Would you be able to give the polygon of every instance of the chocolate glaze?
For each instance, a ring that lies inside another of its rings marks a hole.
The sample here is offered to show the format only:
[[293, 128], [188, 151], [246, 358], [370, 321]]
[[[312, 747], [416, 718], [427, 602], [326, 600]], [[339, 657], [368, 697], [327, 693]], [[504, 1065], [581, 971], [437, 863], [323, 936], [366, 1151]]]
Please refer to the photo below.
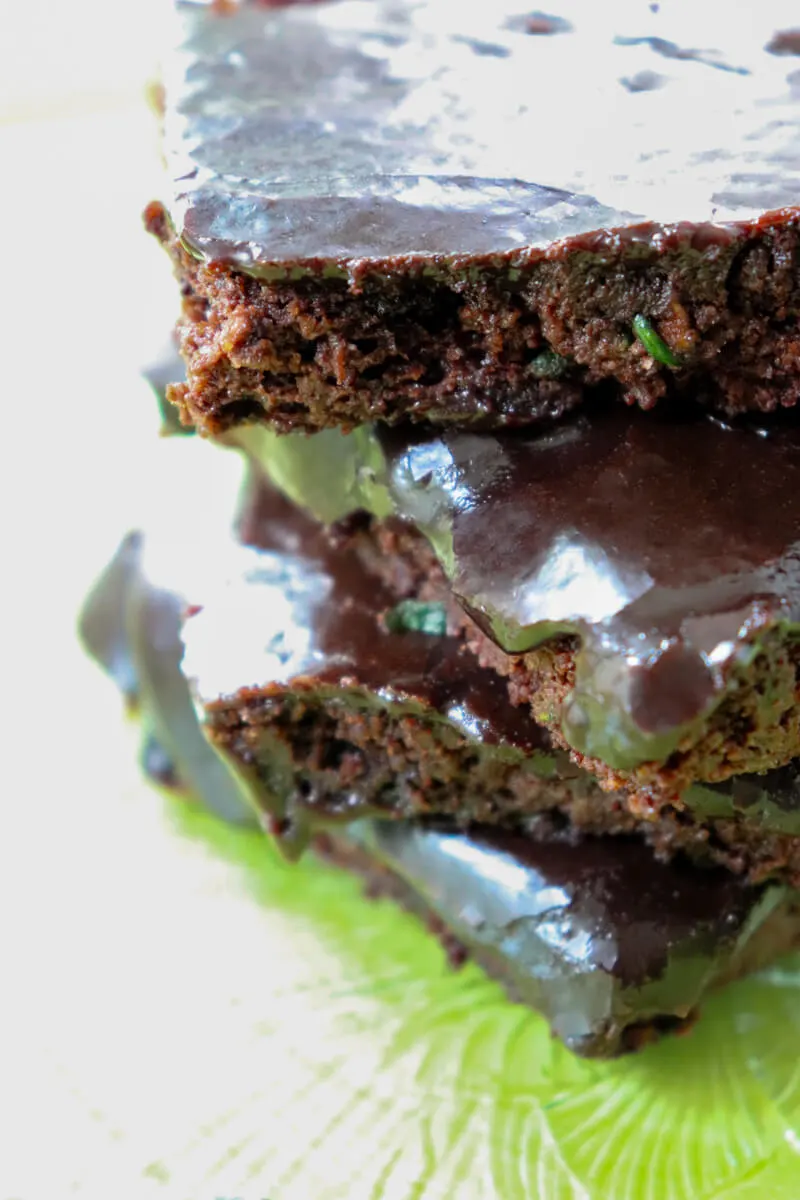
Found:
[[199, 699], [211, 712], [220, 698], [247, 694], [250, 683], [278, 701], [289, 694], [330, 705], [391, 712], [396, 720], [403, 714], [440, 727], [448, 740], [509, 762], [544, 779], [558, 773], [571, 781], [582, 774], [552, 747], [548, 733], [509, 701], [504, 681], [463, 652], [458, 638], [387, 632], [378, 618], [394, 606], [394, 597], [364, 573], [355, 554], [333, 547], [323, 529], [273, 491], [257, 486], [245, 506], [237, 535], [250, 546], [209, 538], [200, 544], [165, 538], [155, 529], [126, 538], [85, 605], [80, 631], [87, 648], [139, 702], [149, 732], [187, 786], [223, 815], [239, 812], [245, 790], [292, 855], [303, 849], [315, 820], [350, 819], [372, 811], [369, 778], [361, 795], [356, 781], [346, 797], [333, 796], [319, 784], [298, 789], [298, 766], [287, 759], [285, 747], [265, 729], [259, 746], [259, 775], [249, 772], [240, 760], [230, 759], [238, 784], [201, 735], [182, 665], [181, 618], [188, 609], [186, 671], [195, 681]]
[[798, 638], [800, 617], [800, 424], [789, 420], [729, 427], [698, 411], [644, 413], [616, 408], [568, 419], [552, 430], [526, 435], [456, 432], [439, 435], [362, 429], [347, 437], [333, 430], [309, 439], [294, 435], [282, 440], [264, 430], [243, 430], [235, 437], [293, 498], [329, 522], [362, 507], [383, 517], [392, 512], [412, 522], [428, 536], [466, 609], [503, 649], [520, 653], [556, 636], [575, 635], [580, 639], [574, 691], [560, 716], [564, 735], [575, 748], [623, 770], [643, 761], [663, 761], [736, 685], [767, 635]]
[[514, 997], [542, 1012], [555, 1034], [573, 1050], [584, 1055], [610, 1055], [625, 1047], [624, 1031], [633, 1024], [648, 1023], [668, 1015], [686, 1018], [712, 984], [724, 976], [769, 915], [788, 901], [789, 893], [776, 889], [746, 889], [727, 872], [651, 861], [636, 842], [625, 838], [556, 840], [479, 827], [462, 834], [411, 823], [372, 822], [351, 827], [347, 835], [400, 877], [472, 955], [503, 981]]
[[[602, 253], [627, 238], [633, 244], [726, 246], [742, 237], [763, 212], [796, 205], [800, 191], [798, 95], [789, 78], [793, 64], [776, 32], [793, 26], [790, 0], [738, 7], [716, 0], [694, 7], [689, 24], [680, 12], [629, 2], [606, 7], [589, 0], [563, 0], [557, 21], [514, 0], [460, 6], [455, 20], [451, 0], [361, 0], [273, 8], [244, 3], [223, 20], [205, 6], [179, 0], [175, 7], [179, 50], [167, 64], [165, 136], [173, 221], [186, 247], [203, 256], [276, 276], [303, 269], [358, 277], [366, 265], [408, 255], [426, 258], [432, 268], [474, 256], [531, 259], [553, 245]], [[631, 87], [630, 80], [658, 75], [658, 87]]]
[[[377, 635], [376, 614], [394, 607], [394, 597], [365, 573], [356, 555], [332, 545], [327, 536], [269, 493], [259, 489], [257, 496], [269, 513], [255, 511], [246, 529], [261, 548], [240, 580], [233, 582], [228, 596], [235, 612], [243, 602], [256, 614], [265, 610], [280, 617], [279, 650], [271, 638], [265, 643], [265, 626], [258, 618], [240, 631], [237, 649], [252, 678], [284, 684], [307, 674], [320, 684], [341, 688], [343, 679], [388, 703], [407, 704], [440, 714], [484, 744], [512, 747], [527, 754], [550, 749], [549, 736], [508, 700], [504, 684], [494, 672], [481, 669], [462, 653], [458, 639], [409, 632]], [[186, 672], [196, 680], [199, 697], [210, 699], [237, 691], [248, 674], [241, 674], [229, 658], [228, 647], [216, 640], [220, 614], [209, 606], [195, 616], [184, 634], [187, 642]], [[297, 531], [297, 553], [270, 553], [276, 515], [283, 527], [290, 522]]]
[[236, 694], [249, 681], [285, 686], [308, 676], [318, 688], [355, 688], [383, 703], [437, 713], [485, 744], [510, 747], [527, 755], [550, 748], [549, 735], [508, 700], [505, 686], [495, 673], [478, 667], [461, 649], [458, 639], [408, 632], [393, 634], [380, 628], [375, 618], [394, 607], [394, 596], [365, 572], [356, 554], [332, 543], [325, 530], [269, 488], [255, 486], [238, 530], [244, 542], [237, 570], [212, 597], [196, 597], [196, 611], [184, 627], [184, 672], [194, 681], [200, 701]]

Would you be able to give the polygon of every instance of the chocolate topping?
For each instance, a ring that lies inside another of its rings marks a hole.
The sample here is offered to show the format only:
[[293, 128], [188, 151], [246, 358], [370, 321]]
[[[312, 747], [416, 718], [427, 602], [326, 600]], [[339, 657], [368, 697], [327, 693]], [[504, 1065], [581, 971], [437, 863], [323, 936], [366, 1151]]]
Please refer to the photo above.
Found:
[[576, 634], [580, 639], [573, 694], [561, 716], [565, 736], [577, 749], [621, 767], [667, 756], [693, 721], [703, 719], [729, 686], [735, 687], [770, 629], [797, 637], [800, 609], [800, 430], [793, 427], [773, 430], [726, 429], [709, 419], [615, 411], [601, 418], [581, 418], [539, 438], [477, 438], [457, 433], [393, 454], [390, 469], [395, 489], [413, 498], [406, 506], [410, 516], [417, 500], [435, 544], [449, 522], [445, 558], [451, 558], [453, 589], [502, 646], [519, 651], [557, 634]]
[[[517, 654], [559, 635], [578, 637], [574, 690], [559, 717], [565, 737], [577, 750], [620, 768], [662, 759], [737, 686], [767, 638], [789, 643], [800, 636], [800, 431], [797, 423], [726, 425], [697, 411], [643, 413], [616, 409], [575, 417], [542, 434], [415, 434], [361, 430], [347, 438], [333, 431], [310, 438], [277, 439], [260, 428], [238, 433], [236, 438], [296, 500], [329, 522], [358, 507], [401, 516], [426, 533], [465, 608], [503, 649]], [[781, 698], [765, 695], [765, 706]]]
[[[243, 542], [235, 572], [213, 596], [195, 596], [197, 610], [186, 624], [184, 670], [194, 683], [200, 700], [210, 702], [246, 689], [248, 684], [303, 687], [303, 679], [313, 680], [314, 690], [353, 688], [376, 704], [436, 714], [478, 742], [512, 748], [526, 755], [551, 748], [547, 731], [535, 725], [524, 711], [510, 703], [502, 679], [464, 655], [458, 639], [411, 632], [381, 634], [376, 618], [394, 607], [394, 597], [365, 572], [356, 555], [333, 544], [324, 530], [269, 489], [257, 488], [239, 526]], [[222, 628], [231, 636], [220, 637]]]
[[465, 947], [504, 982], [514, 996], [542, 1012], [557, 1036], [578, 1053], [607, 1055], [624, 1048], [623, 1031], [633, 1023], [648, 1023], [666, 1014], [687, 1017], [710, 986], [724, 974], [771, 913], [787, 899], [781, 890], [745, 889], [729, 873], [652, 862], [637, 843], [627, 839], [551, 840], [477, 827], [465, 835], [409, 823], [373, 822], [354, 826], [347, 834], [404, 880]]
[[[400, 255], [442, 256], [540, 254], [553, 242], [624, 226], [633, 241], [676, 236], [663, 224], [692, 221], [706, 242], [729, 242], [723, 221], [749, 222], [765, 210], [797, 205], [800, 183], [797, 97], [786, 83], [792, 61], [774, 53], [787, 43], [772, 36], [787, 21], [790, 5], [775, 2], [742, 9], [715, 1], [693, 11], [690, 30], [678, 14], [633, 6], [613, 10], [586, 0], [561, 4], [557, 20], [512, 0], [462, 7], [455, 20], [450, 0], [421, 4], [391, 0], [270, 8], [245, 4], [224, 21], [196, 3], [177, 3], [182, 49], [166, 70], [166, 148], [174, 190], [172, 217], [185, 244], [208, 258], [229, 260], [250, 271], [280, 270], [282, 264], [357, 273], [363, 263]], [[648, 70], [662, 77], [656, 90], [627, 87], [626, 80]], [[601, 233], [600, 242], [618, 242], [619, 233]]]

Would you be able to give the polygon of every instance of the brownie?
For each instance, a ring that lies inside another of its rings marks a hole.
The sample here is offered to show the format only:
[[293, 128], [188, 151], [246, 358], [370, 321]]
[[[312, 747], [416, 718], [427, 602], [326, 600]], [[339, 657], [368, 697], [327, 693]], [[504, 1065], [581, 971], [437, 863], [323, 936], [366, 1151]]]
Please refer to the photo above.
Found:
[[[565, 824], [565, 811], [580, 821], [582, 788], [586, 815], [592, 811], [592, 781], [572, 769], [573, 803], [527, 819], [523, 828], [375, 819], [395, 815], [387, 797], [364, 798], [363, 783], [347, 773], [342, 747], [329, 726], [310, 750], [296, 737], [274, 747], [285, 756], [294, 747], [305, 756], [294, 765], [296, 796], [282, 811], [273, 806], [271, 821], [291, 853], [298, 849], [276, 817], [279, 810], [296, 822], [302, 804], [326, 802], [311, 823], [314, 850], [364, 877], [371, 896], [388, 895], [422, 917], [441, 940], [455, 966], [470, 955], [504, 986], [512, 998], [541, 1012], [557, 1037], [578, 1054], [604, 1057], [635, 1049], [664, 1032], [686, 1028], [708, 990], [765, 964], [800, 940], [797, 892], [776, 882], [751, 886], [722, 868], [691, 865], [680, 855], [669, 862], [655, 860], [640, 841], [630, 836], [596, 837]], [[143, 726], [143, 767], [163, 786], [190, 790], [224, 819], [247, 820], [242, 791], [201, 732], [180, 662], [179, 625], [186, 606], [172, 584], [162, 587], [153, 575], [160, 558], [148, 558], [146, 535], [126, 538], [85, 605], [80, 628], [89, 650], [104, 663], [127, 698], [138, 707]], [[462, 755], [461, 768], [477, 777], [471, 791], [455, 778], [452, 786], [460, 798], [480, 796], [480, 756], [498, 761], [514, 748], [492, 741], [491, 731], [468, 724], [468, 711], [450, 715], [451, 727], [472, 744], [471, 761]], [[538, 749], [540, 786], [552, 788], [551, 801], [568, 796], [569, 769], [556, 753], [549, 763]], [[286, 549], [298, 532], [280, 501], [273, 508], [273, 546]], [[400, 747], [393, 761], [398, 799], [413, 774], [421, 783], [420, 765]], [[425, 748], [434, 714], [422, 712], [407, 734]], [[761, 782], [741, 780], [742, 794], [754, 803]], [[766, 806], [788, 792], [786, 776], [763, 801]], [[386, 707], [409, 703], [385, 698]], [[320, 720], [310, 707], [304, 719]], [[412, 665], [419, 645], [410, 648]]]
[[464, 833], [413, 822], [365, 821], [317, 838], [317, 849], [339, 864], [364, 875], [372, 896], [388, 895], [426, 919], [456, 964], [467, 954], [504, 985], [511, 998], [542, 1012], [553, 1033], [574, 1052], [589, 1057], [609, 1057], [638, 1048], [667, 1031], [684, 1031], [697, 1015], [698, 1005], [711, 989], [761, 967], [800, 941], [797, 892], [777, 886], [749, 888], [722, 870], [704, 870], [677, 860], [667, 864], [650, 861], [634, 838], [556, 837], [545, 828], [524, 834], [477, 826]]
[[[186, 783], [218, 810], [239, 810], [244, 794], [288, 855], [298, 855], [316, 830], [373, 815], [396, 819], [443, 814], [458, 823], [525, 823], [547, 810], [574, 828], [596, 833], [640, 833], [663, 859], [681, 851], [698, 860], [713, 860], [756, 881], [773, 875], [800, 881], [800, 772], [793, 763], [764, 776], [742, 775], [717, 785], [692, 786], [674, 804], [645, 804], [623, 787], [610, 795], [509, 697], [505, 681], [496, 671], [483, 667], [450, 627], [445, 605], [408, 597], [398, 603], [395, 592], [365, 569], [361, 552], [345, 540], [338, 540], [277, 494], [260, 484], [246, 497], [238, 532], [249, 548], [206, 540], [174, 544], [153, 531], [126, 541], [87, 604], [82, 624], [84, 642], [131, 690], [136, 679], [148, 735], [148, 759], [157, 743], [182, 777], [181, 759], [196, 765]], [[198, 712], [205, 736], [220, 756], [206, 779], [211, 750], [199, 732]], [[195, 710], [182, 669], [197, 682]], [[180, 629], [182, 612], [187, 650], [183, 662]]]
[[[776, 883], [749, 887], [726, 870], [655, 861], [635, 838], [598, 838], [562, 829], [559, 821], [540, 816], [523, 831], [479, 825], [463, 830], [418, 821], [338, 820], [316, 823], [313, 844], [316, 852], [364, 876], [371, 896], [387, 895], [422, 916], [440, 938], [455, 966], [470, 955], [505, 986], [511, 997], [542, 1012], [556, 1036], [578, 1054], [608, 1056], [636, 1048], [664, 1032], [687, 1025], [707, 990], [764, 964], [800, 940], [797, 893]], [[201, 733], [180, 666], [179, 624], [182, 601], [145, 580], [142, 537], [127, 537], [87, 602], [80, 627], [89, 651], [102, 660], [128, 698], [137, 702], [143, 724], [143, 766], [160, 785], [189, 790], [220, 816], [237, 822], [248, 819], [241, 792]], [[308, 763], [299, 782], [315, 780], [314, 766]]]
[[338, 431], [280, 437], [259, 426], [226, 435], [245, 449], [251, 462], [320, 520], [350, 528], [361, 544], [365, 565], [381, 574], [400, 599], [406, 593], [442, 601], [480, 661], [508, 678], [510, 694], [610, 787], [637, 789], [642, 801], [674, 799], [695, 781], [716, 782], [738, 773], [772, 769], [800, 753], [800, 424], [795, 416], [726, 422], [695, 407], [663, 408], [649, 414], [612, 405], [575, 414], [550, 430], [511, 433], [362, 427], [347, 436]]
[[646, 408], [690, 389], [726, 413], [794, 405], [800, 394], [798, 230], [800, 183], [800, 82], [776, 24], [785, 13], [773, 4], [727, 7], [724, 20], [707, 21], [699, 9], [564, 3], [557, 19], [532, 19], [529, 7], [509, 0], [454, 9], [450, 0], [359, 0], [272, 7], [242, 3], [223, 16], [207, 5], [176, 2], [176, 43], [165, 69], [164, 148], [168, 171], [167, 204], [150, 206], [145, 222], [171, 253], [182, 292], [181, 346], [189, 376], [170, 391], [184, 421], [212, 434], [244, 421], [264, 420], [282, 430], [408, 419], [494, 426], [558, 417], [603, 386]]

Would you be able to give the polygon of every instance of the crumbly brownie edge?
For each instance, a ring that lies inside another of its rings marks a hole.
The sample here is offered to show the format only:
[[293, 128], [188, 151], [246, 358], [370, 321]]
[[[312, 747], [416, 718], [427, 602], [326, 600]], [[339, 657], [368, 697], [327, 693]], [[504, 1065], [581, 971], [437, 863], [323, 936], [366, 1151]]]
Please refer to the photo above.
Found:
[[249, 688], [204, 705], [204, 731], [212, 746], [233, 766], [264, 815], [264, 823], [291, 857], [302, 851], [315, 828], [364, 814], [405, 820], [434, 815], [452, 817], [463, 827], [474, 822], [525, 825], [526, 819], [543, 812], [557, 813], [576, 830], [597, 835], [640, 834], [661, 860], [683, 852], [698, 861], [712, 861], [758, 882], [774, 875], [800, 886], [800, 838], [781, 833], [768, 833], [744, 818], [700, 820], [688, 810], [652, 800], [645, 804], [623, 788], [610, 792], [588, 773], [556, 771], [547, 778], [516, 759], [481, 753], [450, 726], [422, 716], [367, 705], [355, 691], [350, 704], [344, 692], [335, 700], [313, 691], [285, 690], [275, 685], [261, 689]]
[[[615, 381], [627, 400], [646, 407], [690, 387], [726, 413], [792, 406], [800, 399], [800, 279], [797, 213], [776, 214], [744, 229], [725, 243], [696, 249], [689, 238], [666, 249], [605, 238], [602, 251], [577, 250], [512, 265], [503, 255], [464, 266], [441, 264], [425, 272], [412, 257], [362, 275], [357, 282], [310, 273], [290, 282], [270, 282], [221, 263], [206, 263], [192, 256], [177, 239], [163, 207], [152, 203], [145, 213], [146, 226], [169, 251], [182, 292], [181, 348], [187, 367], [187, 382], [173, 385], [169, 393], [185, 421], [212, 435], [243, 421], [264, 420], [283, 430], [406, 419], [498, 425], [524, 424], [559, 417], [582, 400], [586, 390]], [[644, 317], [670, 361], [659, 361], [634, 334], [634, 319]]]

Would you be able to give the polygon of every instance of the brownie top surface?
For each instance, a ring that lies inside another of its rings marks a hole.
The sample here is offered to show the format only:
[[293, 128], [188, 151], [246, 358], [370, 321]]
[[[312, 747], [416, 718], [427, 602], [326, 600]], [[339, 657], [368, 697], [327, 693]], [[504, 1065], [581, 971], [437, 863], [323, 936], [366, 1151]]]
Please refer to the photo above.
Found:
[[175, 3], [175, 47], [165, 66], [165, 142], [174, 223], [185, 244], [204, 255], [254, 269], [294, 263], [326, 264], [410, 255], [457, 257], [533, 251], [604, 228], [627, 227], [631, 238], [653, 239], [661, 225], [688, 221], [725, 240], [725, 222], [750, 222], [764, 212], [796, 204], [800, 189], [800, 63], [791, 28], [800, 24], [789, 0], [734, 6], [723, 0], [653, 4], [629, 0], [610, 6], [590, 0], [562, 0], [553, 14], [535, 13], [517, 0], [452, 5], [452, 0], [344, 0], [284, 6], [242, 4], [224, 15], [208, 4]]

